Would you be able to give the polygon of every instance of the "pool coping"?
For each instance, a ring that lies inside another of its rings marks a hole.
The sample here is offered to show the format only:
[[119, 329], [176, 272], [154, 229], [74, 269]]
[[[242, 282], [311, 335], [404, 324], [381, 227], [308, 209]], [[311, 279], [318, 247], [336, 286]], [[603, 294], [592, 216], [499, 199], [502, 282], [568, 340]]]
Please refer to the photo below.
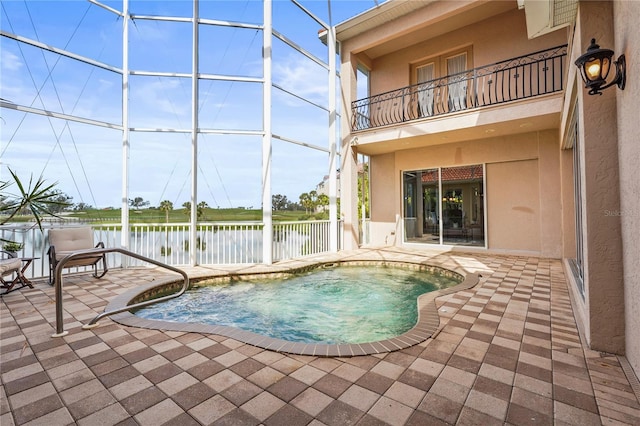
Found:
[[[198, 277], [198, 281], [209, 279], [238, 279], [242, 277], [273, 276], [279, 274], [289, 274], [335, 264], [388, 266], [402, 264], [406, 264], [425, 269], [436, 269], [460, 276], [464, 279], [459, 284], [420, 295], [417, 299], [418, 309], [418, 319], [415, 326], [403, 334], [384, 340], [366, 343], [346, 344], [298, 343], [269, 337], [230, 326], [195, 323], [181, 323], [141, 318], [128, 311], [112, 315], [111, 319], [119, 324], [135, 327], [168, 331], [202, 333], [220, 335], [267, 350], [292, 354], [325, 357], [349, 357], [392, 352], [416, 345], [432, 337], [436, 332], [440, 324], [440, 319], [435, 300], [439, 297], [475, 287], [479, 281], [480, 275], [475, 273], [459, 272], [437, 265], [406, 261], [343, 261], [321, 262], [307, 265], [302, 268], [287, 268], [277, 271], [241, 274], [231, 273], [206, 277]], [[169, 277], [145, 284], [117, 296], [105, 307], [105, 312], [123, 308], [131, 304], [133, 300], [154, 290], [159, 290], [178, 283], [177, 278]]]

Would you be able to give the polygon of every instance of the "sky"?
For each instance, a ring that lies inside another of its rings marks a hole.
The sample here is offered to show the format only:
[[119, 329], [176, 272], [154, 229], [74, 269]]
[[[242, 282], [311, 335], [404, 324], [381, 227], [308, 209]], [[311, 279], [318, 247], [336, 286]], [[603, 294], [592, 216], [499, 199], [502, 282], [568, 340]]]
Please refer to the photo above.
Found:
[[[103, 208], [121, 206], [123, 178], [122, 131], [1, 108], [0, 113], [0, 181], [9, 179], [8, 169], [15, 171], [23, 182], [41, 177], [72, 198], [72, 202]], [[4, 37], [0, 37], [0, 98], [24, 106], [53, 111], [119, 125], [122, 121], [121, 75]], [[0, 25], [1, 31], [25, 37], [116, 67], [122, 67], [122, 19], [105, 9], [84, 0], [2, 0]], [[274, 83], [297, 96], [272, 88], [272, 134], [317, 146], [328, 148], [328, 113], [297, 98], [301, 97], [324, 106], [328, 106], [328, 75], [326, 70], [274, 37], [272, 74]], [[254, 135], [200, 134], [198, 145], [198, 199], [213, 207], [261, 208], [262, 137]], [[131, 131], [130, 136], [129, 169], [129, 198], [141, 197], [155, 207], [167, 199], [178, 208], [191, 197], [191, 142], [189, 133]], [[130, 75], [129, 126], [138, 129], [189, 129], [191, 125], [191, 82], [190, 78]], [[191, 69], [191, 23], [135, 19], [129, 26], [129, 69], [170, 73], [189, 73]], [[262, 87], [261, 83], [201, 80], [199, 90], [199, 128], [262, 131]], [[262, 34], [261, 30], [200, 25], [200, 73], [262, 78]], [[273, 139], [272, 146], [272, 194], [282, 194], [297, 202], [300, 194], [314, 190], [329, 172], [328, 153]], [[273, 29], [327, 63], [327, 49], [316, 36], [321, 26], [287, 0], [273, 1]], [[256, 24], [262, 24], [263, 2], [258, 0], [200, 0], [200, 18]], [[300, 0], [301, 4], [326, 23], [336, 24], [376, 6], [375, 0], [331, 0], [331, 21], [326, 0]], [[191, 17], [192, 1], [131, 0], [128, 7], [131, 14]], [[100, 2], [121, 11], [122, 0]]]

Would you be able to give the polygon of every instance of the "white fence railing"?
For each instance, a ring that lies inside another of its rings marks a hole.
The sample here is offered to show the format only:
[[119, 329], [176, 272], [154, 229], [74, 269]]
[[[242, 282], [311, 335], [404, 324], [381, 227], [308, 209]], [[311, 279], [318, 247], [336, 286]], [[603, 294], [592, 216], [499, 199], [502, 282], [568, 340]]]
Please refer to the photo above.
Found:
[[[216, 222], [197, 224], [196, 264], [203, 265], [228, 264], [255, 264], [263, 262], [263, 224], [259, 222]], [[190, 263], [190, 224], [178, 223], [158, 224], [131, 224], [128, 240], [130, 251], [170, 265], [186, 265]], [[295, 222], [278, 222], [273, 224], [273, 260], [277, 261], [326, 252], [330, 252], [330, 221], [299, 221]], [[32, 223], [21, 224], [15, 223], [0, 226], [0, 238], [22, 243], [25, 247], [17, 253], [19, 257], [36, 258], [25, 274], [29, 278], [45, 277], [49, 275], [48, 248], [48, 229], [79, 226], [79, 224], [43, 224], [43, 233]], [[94, 242], [102, 241], [106, 247], [121, 247], [122, 229], [121, 224], [90, 225], [94, 230]], [[123, 259], [119, 253], [109, 253], [106, 258], [109, 268], [133, 266], [144, 266], [144, 262], [129, 258]], [[339, 222], [338, 231], [338, 248], [342, 246], [342, 230]], [[82, 267], [75, 271], [84, 271]]]

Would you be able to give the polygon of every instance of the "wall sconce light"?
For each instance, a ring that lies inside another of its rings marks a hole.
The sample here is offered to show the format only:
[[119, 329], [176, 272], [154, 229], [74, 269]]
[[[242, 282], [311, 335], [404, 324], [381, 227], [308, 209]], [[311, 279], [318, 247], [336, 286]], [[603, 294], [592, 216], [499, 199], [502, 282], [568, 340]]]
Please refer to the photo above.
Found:
[[585, 83], [585, 88], [591, 89], [587, 92], [591, 95], [602, 94], [601, 91], [615, 84], [622, 90], [624, 90], [626, 79], [626, 63], [624, 54], [618, 57], [618, 60], [613, 63], [615, 67], [616, 74], [613, 80], [607, 84], [606, 81], [611, 68], [611, 60], [614, 54], [613, 50], [607, 49], [601, 49], [599, 45], [595, 43], [595, 39], [591, 39], [591, 43], [586, 52], [575, 61], [575, 64], [580, 70], [582, 78]]

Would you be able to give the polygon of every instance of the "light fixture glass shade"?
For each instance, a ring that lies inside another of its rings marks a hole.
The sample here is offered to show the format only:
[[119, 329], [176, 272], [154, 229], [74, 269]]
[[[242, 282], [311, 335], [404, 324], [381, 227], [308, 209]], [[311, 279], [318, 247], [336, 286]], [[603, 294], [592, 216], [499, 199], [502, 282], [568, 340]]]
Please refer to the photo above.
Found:
[[593, 60], [595, 61], [587, 62], [584, 67], [587, 78], [587, 79], [591, 81], [600, 78], [601, 65], [599, 60]]
[[600, 91], [616, 83], [623, 90], [625, 78], [624, 71], [624, 55], [616, 62], [614, 62], [616, 69], [616, 77], [611, 83], [607, 84], [606, 80], [610, 72], [612, 63], [613, 51], [609, 49], [602, 49], [595, 43], [595, 39], [591, 39], [591, 43], [586, 52], [575, 61], [575, 65], [579, 67], [586, 88], [590, 89], [588, 94], [600, 94]]
[[594, 58], [594, 59], [585, 63], [584, 67], [585, 75], [589, 81], [606, 80], [607, 77], [610, 70], [610, 66], [611, 62], [609, 58]]

